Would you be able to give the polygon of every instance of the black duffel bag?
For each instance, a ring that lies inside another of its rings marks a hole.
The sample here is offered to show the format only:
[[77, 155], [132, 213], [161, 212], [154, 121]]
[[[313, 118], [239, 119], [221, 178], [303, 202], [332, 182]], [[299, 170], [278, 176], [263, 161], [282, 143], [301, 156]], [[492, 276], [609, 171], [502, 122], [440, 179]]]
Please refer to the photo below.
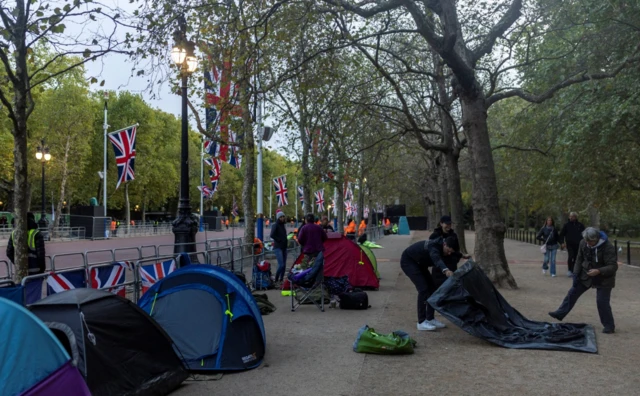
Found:
[[368, 303], [368, 297], [367, 293], [363, 291], [357, 292], [343, 293], [339, 295], [340, 302], [339, 305], [340, 309], [365, 310], [370, 307]]

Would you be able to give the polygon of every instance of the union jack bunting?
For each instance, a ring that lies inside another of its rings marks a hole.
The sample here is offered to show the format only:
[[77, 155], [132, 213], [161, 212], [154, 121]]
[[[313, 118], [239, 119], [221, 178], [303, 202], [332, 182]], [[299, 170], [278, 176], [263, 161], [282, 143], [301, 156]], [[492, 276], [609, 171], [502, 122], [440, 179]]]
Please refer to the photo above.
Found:
[[127, 269], [132, 270], [133, 266], [131, 262], [124, 261], [122, 262], [116, 262], [109, 266], [97, 267], [91, 268], [90, 275], [91, 287], [95, 289], [103, 289], [123, 297], [127, 296], [126, 295], [125, 287], [121, 285], [125, 282], [125, 274]]
[[73, 289], [85, 287], [86, 277], [86, 273], [84, 269], [77, 270], [60, 273], [51, 272], [47, 278], [47, 295], [50, 295]]
[[204, 198], [205, 197], [206, 199], [210, 199], [213, 197], [214, 193], [214, 191], [209, 187], [205, 185], [201, 185], [203, 186], [199, 186], [198, 188], [201, 192]]
[[[232, 64], [229, 60], [223, 61], [223, 67], [221, 70], [214, 65], [210, 70], [205, 71], [205, 81], [206, 101], [209, 106], [217, 110], [214, 116], [207, 116], [207, 123], [206, 127], [209, 131], [214, 125], [218, 124], [221, 138], [226, 143], [229, 139], [229, 123], [232, 117], [242, 117], [242, 109], [238, 102], [239, 84], [231, 82]], [[221, 144], [219, 150], [219, 157], [222, 161], [229, 162], [230, 158], [229, 151], [229, 146], [226, 144]]]
[[158, 281], [164, 278], [176, 270], [176, 263], [175, 259], [171, 259], [153, 264], [145, 265], [139, 267], [139, 275], [142, 282], [142, 292], [143, 294], [154, 284]]
[[317, 211], [320, 212], [324, 212], [325, 208], [324, 207], [324, 189], [322, 189], [317, 191], [313, 194], [315, 195]]
[[136, 153], [135, 149], [136, 127], [134, 126], [116, 133], [107, 134], [113, 146], [118, 170], [118, 180], [116, 190], [122, 182], [126, 182], [135, 179], [134, 168]]
[[298, 195], [302, 208], [304, 209], [304, 191], [303, 186], [299, 186], [297, 187]]
[[277, 199], [278, 203], [278, 207], [288, 205], [288, 191], [286, 187], [286, 175], [285, 175], [272, 179], [275, 187], [275, 192]]

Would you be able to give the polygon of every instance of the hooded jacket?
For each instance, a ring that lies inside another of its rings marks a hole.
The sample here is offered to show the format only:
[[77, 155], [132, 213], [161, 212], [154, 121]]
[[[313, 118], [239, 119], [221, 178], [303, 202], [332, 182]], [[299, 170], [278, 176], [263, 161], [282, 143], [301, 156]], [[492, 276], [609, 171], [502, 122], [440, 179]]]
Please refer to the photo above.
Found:
[[[581, 240], [574, 268], [574, 275], [585, 287], [606, 288], [611, 288], [615, 287], [615, 278], [618, 267], [615, 248], [604, 232], [600, 232], [600, 239], [594, 247], [589, 246], [585, 240]], [[598, 269], [600, 274], [593, 277], [586, 274], [590, 269]]]

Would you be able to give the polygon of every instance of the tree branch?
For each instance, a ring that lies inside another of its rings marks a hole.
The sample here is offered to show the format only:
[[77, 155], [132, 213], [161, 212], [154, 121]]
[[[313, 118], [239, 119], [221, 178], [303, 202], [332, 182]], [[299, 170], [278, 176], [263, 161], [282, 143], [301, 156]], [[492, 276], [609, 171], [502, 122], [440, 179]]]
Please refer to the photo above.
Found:
[[474, 66], [480, 58], [491, 52], [498, 37], [502, 36], [517, 20], [521, 16], [522, 0], [513, 0], [508, 10], [498, 22], [492, 28], [484, 40], [472, 53], [472, 57], [471, 61]]

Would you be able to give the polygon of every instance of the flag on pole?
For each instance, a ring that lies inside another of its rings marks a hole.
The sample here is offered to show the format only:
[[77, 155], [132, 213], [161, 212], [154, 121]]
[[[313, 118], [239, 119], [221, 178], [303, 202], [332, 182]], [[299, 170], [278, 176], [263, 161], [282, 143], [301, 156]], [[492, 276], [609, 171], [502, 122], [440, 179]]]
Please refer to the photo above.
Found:
[[238, 212], [238, 207], [236, 202], [235, 195], [233, 197], [233, 201], [232, 214], [234, 217], [238, 217], [239, 213]]
[[288, 191], [286, 187], [286, 175], [282, 175], [284, 176], [277, 177], [273, 179], [273, 183], [275, 187], [275, 192], [277, 199], [278, 203], [278, 207], [288, 205]]
[[212, 140], [206, 140], [204, 143], [204, 152], [212, 156], [213, 157], [218, 157], [220, 153], [220, 145], [216, 142]]
[[118, 171], [118, 180], [116, 190], [122, 182], [126, 182], [135, 179], [134, 168], [136, 153], [135, 148], [136, 126], [132, 126], [116, 133], [107, 134], [113, 146], [115, 154]]
[[352, 207], [351, 201], [344, 201], [345, 209], [347, 217], [351, 217], [352, 215], [353, 205]]
[[344, 194], [344, 201], [352, 201], [353, 199], [353, 193], [350, 187], [350, 183], [348, 182], [346, 185], [346, 186]]
[[368, 206], [364, 208], [363, 213], [363, 217], [366, 219], [368, 219], [369, 215], [369, 208]]
[[198, 187], [202, 194], [206, 199], [211, 199], [213, 196], [215, 191], [211, 188], [203, 184], [203, 185]]
[[217, 191], [219, 181], [221, 173], [221, 161], [215, 157], [211, 159], [205, 159], [205, 163], [211, 166], [209, 173], [211, 184], [212, 194]]
[[[229, 164], [233, 166], [237, 169], [241, 169], [241, 157], [239, 152], [239, 148], [236, 146], [231, 146], [230, 150], [229, 159]], [[237, 140], [235, 132], [229, 131], [229, 143], [235, 143]]]
[[316, 205], [318, 212], [324, 212], [324, 189], [320, 189], [322, 190], [319, 190], [314, 193], [316, 201]]
[[302, 207], [304, 210], [304, 191], [303, 186], [298, 186], [297, 188], [298, 192], [298, 196]]

